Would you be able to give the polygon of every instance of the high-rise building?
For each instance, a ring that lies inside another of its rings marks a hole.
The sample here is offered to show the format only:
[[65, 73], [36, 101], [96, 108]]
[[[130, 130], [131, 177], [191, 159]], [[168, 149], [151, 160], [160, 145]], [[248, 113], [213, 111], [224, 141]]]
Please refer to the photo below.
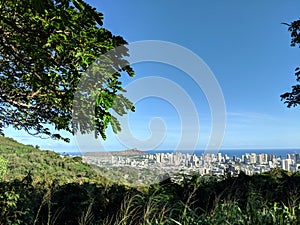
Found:
[[250, 158], [250, 164], [255, 164], [256, 162], [256, 154], [255, 153], [251, 153]]
[[281, 167], [283, 170], [290, 171], [290, 167], [292, 163], [291, 159], [283, 159], [281, 162]]
[[257, 155], [257, 160], [260, 164], [264, 164], [265, 162], [265, 155], [264, 154], [261, 154]]
[[237, 156], [235, 154], [233, 157], [233, 161], [236, 162], [237, 162]]
[[298, 153], [299, 154], [295, 154], [295, 161], [296, 163], [300, 163], [300, 154]]
[[222, 155], [223, 154], [219, 153], [217, 155], [217, 161], [220, 162], [222, 161]]

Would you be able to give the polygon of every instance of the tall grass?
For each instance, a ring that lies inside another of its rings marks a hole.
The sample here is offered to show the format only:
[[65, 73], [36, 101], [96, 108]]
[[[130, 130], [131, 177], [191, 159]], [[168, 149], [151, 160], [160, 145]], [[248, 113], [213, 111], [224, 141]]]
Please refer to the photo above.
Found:
[[247, 203], [244, 209], [240, 208], [238, 201], [228, 200], [221, 200], [217, 197], [214, 207], [209, 212], [199, 208], [191, 208], [189, 200], [192, 199], [192, 194], [187, 202], [181, 202], [178, 204], [171, 205], [165, 200], [163, 195], [153, 195], [147, 199], [140, 195], [129, 196], [125, 198], [121, 208], [116, 214], [115, 219], [111, 218], [112, 219], [107, 218], [105, 225], [174, 225], [194, 225], [198, 224], [209, 225], [264, 225], [295, 225], [300, 224], [300, 204], [292, 206], [287, 206], [281, 203], [262, 203], [260, 196], [253, 193], [248, 198]]

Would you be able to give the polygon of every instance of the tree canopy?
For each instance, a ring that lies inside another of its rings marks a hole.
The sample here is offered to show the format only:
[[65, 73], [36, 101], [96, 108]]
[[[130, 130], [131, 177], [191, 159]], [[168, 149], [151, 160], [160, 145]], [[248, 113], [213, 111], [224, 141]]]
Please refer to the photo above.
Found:
[[[292, 86], [292, 90], [283, 94], [280, 96], [284, 101], [284, 103], [286, 103], [288, 107], [294, 107], [300, 104], [300, 85], [298, 84]], [[288, 30], [291, 34], [291, 44], [289, 44], [293, 47], [297, 46], [300, 47], [300, 20], [296, 20], [289, 24], [285, 23], [284, 24], [288, 26]], [[297, 82], [300, 82], [300, 67], [297, 67], [295, 70], [295, 74]]]
[[[82, 0], [0, 0], [0, 131], [3, 135], [3, 128], [11, 126], [17, 129], [23, 129], [29, 133], [35, 135], [68, 141], [68, 139], [62, 136], [59, 131], [65, 130], [71, 133], [79, 131], [83, 133], [96, 130], [96, 134], [105, 138], [105, 130], [110, 123], [116, 133], [120, 129], [120, 125], [113, 115], [112, 111], [122, 115], [130, 110], [134, 110], [132, 103], [121, 94], [125, 91], [119, 78], [124, 73], [134, 77], [134, 73], [124, 57], [128, 56], [128, 50], [125, 46], [126, 42], [122, 37], [113, 35], [109, 30], [103, 28], [103, 15]], [[92, 116], [78, 110], [81, 119], [72, 123], [74, 108], [73, 110], [75, 92], [79, 101], [83, 102], [93, 101], [94, 110]], [[89, 82], [85, 90], [92, 89], [90, 94], [76, 89], [78, 85], [84, 77], [90, 77], [85, 80]], [[109, 60], [97, 60], [101, 56], [113, 50], [119, 46], [118, 51], [111, 54]], [[54, 132], [50, 127], [56, 128]], [[94, 66], [90, 69], [93, 64], [99, 65]]]

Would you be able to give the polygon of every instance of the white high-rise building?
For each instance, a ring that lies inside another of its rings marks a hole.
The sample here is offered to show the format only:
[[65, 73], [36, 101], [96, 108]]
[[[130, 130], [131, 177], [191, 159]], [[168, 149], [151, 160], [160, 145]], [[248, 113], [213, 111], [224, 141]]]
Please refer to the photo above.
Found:
[[255, 164], [256, 162], [256, 154], [255, 153], [251, 153], [250, 158], [250, 164]]
[[220, 162], [222, 161], [222, 155], [223, 154], [219, 153], [217, 155], [217, 161]]
[[290, 159], [283, 159], [281, 162], [281, 166], [283, 170], [290, 171], [290, 167], [292, 163], [292, 160]]

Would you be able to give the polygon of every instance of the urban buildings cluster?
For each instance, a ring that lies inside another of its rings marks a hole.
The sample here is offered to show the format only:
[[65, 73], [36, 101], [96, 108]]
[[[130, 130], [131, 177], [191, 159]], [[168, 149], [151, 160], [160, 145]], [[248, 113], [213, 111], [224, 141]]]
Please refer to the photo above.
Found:
[[273, 169], [280, 168], [284, 170], [293, 172], [300, 171], [300, 154], [287, 154], [286, 157], [278, 156], [274, 154], [267, 154], [245, 153], [240, 157], [234, 156], [231, 158], [226, 154], [222, 155], [221, 153], [213, 154], [203, 154], [199, 156], [192, 154], [181, 152], [175, 152], [173, 153], [139, 154], [135, 155], [102, 155], [97, 156], [97, 154], [84, 156], [84, 161], [88, 163], [104, 167], [111, 166], [116, 167], [127, 166], [131, 167], [153, 169], [172, 174], [179, 173], [177, 172], [184, 173], [196, 172], [202, 175], [209, 174], [211, 175], [238, 174], [242, 171], [247, 175], [251, 175], [255, 173], [260, 173], [269, 171]]

